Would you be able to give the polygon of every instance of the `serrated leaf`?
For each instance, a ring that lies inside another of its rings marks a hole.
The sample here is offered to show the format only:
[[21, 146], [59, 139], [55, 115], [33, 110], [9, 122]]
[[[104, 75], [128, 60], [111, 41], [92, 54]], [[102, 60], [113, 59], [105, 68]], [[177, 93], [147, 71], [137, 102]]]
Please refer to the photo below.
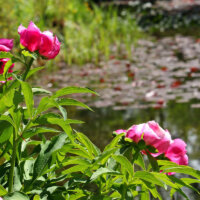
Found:
[[67, 95], [77, 93], [91, 93], [97, 95], [98, 95], [98, 94], [90, 89], [86, 88], [78, 87], [67, 87], [63, 88], [57, 91], [52, 97], [54, 98]]

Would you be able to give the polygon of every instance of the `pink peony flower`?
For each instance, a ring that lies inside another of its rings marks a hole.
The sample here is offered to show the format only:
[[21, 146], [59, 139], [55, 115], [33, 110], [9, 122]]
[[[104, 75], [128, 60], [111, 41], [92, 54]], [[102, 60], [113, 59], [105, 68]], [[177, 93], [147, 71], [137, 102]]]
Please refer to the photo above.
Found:
[[115, 131], [117, 134], [126, 133], [126, 130], [122, 129], [119, 129]]
[[47, 31], [41, 32], [39, 28], [32, 22], [31, 21], [27, 29], [21, 25], [18, 28], [18, 32], [20, 35], [20, 43], [31, 52], [38, 51], [40, 55], [46, 57], [47, 59], [51, 59], [55, 58], [58, 54], [60, 50], [60, 43], [57, 37], [53, 35], [50, 31]]
[[10, 51], [13, 47], [13, 39], [2, 39], [4, 38], [0, 39], [0, 51], [6, 51], [6, 52]]
[[2, 196], [1, 198], [0, 196], [0, 200], [3, 200]]
[[165, 156], [171, 161], [179, 165], [188, 165], [188, 156], [186, 154], [187, 150], [186, 152], [186, 144], [183, 140], [179, 139], [175, 139], [170, 145], [166, 152], [165, 151]]
[[56, 57], [60, 50], [60, 43], [57, 37], [53, 35], [50, 31], [44, 31], [41, 35], [41, 42], [39, 47], [39, 51], [40, 55], [41, 55], [49, 59], [52, 59]]
[[[0, 59], [0, 74], [3, 74], [4, 70], [4, 68], [6, 64], [10, 59], [8, 58], [2, 58], [4, 59]], [[13, 72], [12, 67], [13, 69], [14, 65], [13, 63], [8, 70], [8, 73], [12, 73]], [[12, 77], [11, 77], [6, 80], [12, 80]], [[0, 81], [1, 83], [5, 83], [5, 81]]]
[[26, 28], [21, 25], [18, 28], [18, 32], [20, 35], [20, 43], [30, 51], [33, 52], [39, 49], [39, 47], [41, 39], [41, 32], [39, 28], [31, 21], [29, 24], [28, 28]]
[[127, 132], [126, 137], [130, 138], [131, 139], [135, 142], [138, 143], [142, 138], [145, 142], [147, 146], [148, 145], [152, 146], [158, 150], [158, 153], [152, 154], [153, 156], [157, 156], [163, 153], [165, 153], [169, 146], [171, 142], [171, 137], [168, 131], [167, 130], [163, 130], [155, 121], [150, 121], [150, 122], [137, 125], [133, 125]]

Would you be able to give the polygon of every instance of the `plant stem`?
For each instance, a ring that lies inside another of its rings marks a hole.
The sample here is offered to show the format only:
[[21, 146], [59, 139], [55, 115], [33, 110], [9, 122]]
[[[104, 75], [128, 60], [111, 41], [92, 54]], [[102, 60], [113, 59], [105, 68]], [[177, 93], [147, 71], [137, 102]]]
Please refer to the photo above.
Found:
[[26, 64], [26, 71], [25, 72], [22, 80], [25, 81], [28, 73], [34, 60], [32, 57], [29, 62], [29, 63]]
[[9, 174], [9, 184], [8, 193], [12, 193], [13, 191], [13, 185], [14, 173], [15, 161], [16, 157], [17, 145], [16, 137], [16, 133], [14, 130], [13, 135], [13, 149], [11, 161], [11, 166]]
[[125, 200], [126, 196], [127, 187], [125, 183], [124, 182], [122, 193], [122, 200]]

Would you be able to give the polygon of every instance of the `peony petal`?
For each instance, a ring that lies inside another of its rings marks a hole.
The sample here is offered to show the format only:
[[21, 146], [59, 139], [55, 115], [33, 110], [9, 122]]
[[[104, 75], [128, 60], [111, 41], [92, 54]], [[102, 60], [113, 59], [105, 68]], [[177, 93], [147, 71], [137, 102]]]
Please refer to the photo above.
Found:
[[2, 38], [1, 40], [0, 38], [0, 45], [6, 46], [9, 50], [10, 51], [13, 47], [13, 39], [6, 39]]
[[115, 131], [117, 134], [126, 133], [126, 130], [122, 129], [119, 129]]
[[18, 28], [18, 32], [20, 35], [20, 43], [30, 51], [33, 52], [33, 51], [37, 51], [39, 48], [41, 37], [41, 33], [39, 28], [32, 22], [31, 21], [27, 29], [21, 25]]

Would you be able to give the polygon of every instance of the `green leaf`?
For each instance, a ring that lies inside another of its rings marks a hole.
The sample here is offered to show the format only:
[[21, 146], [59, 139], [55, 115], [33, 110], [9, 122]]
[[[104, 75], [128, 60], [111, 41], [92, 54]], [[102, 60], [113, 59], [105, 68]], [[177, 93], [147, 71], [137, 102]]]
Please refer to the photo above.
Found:
[[5, 76], [4, 78], [3, 74], [0, 74], [0, 81], [6, 81]]
[[34, 165], [33, 176], [33, 180], [34, 180], [38, 177], [42, 175], [43, 171], [47, 165], [48, 162], [53, 152], [54, 152], [62, 148], [62, 147], [65, 143], [65, 138], [66, 140], [67, 136], [65, 133], [63, 133], [59, 135], [54, 137], [51, 142], [47, 142], [43, 145], [40, 153], [36, 160]]
[[[82, 146], [82, 149], [80, 145], [79, 149], [68, 149], [68, 153], [69, 153], [83, 157], [88, 159], [92, 159], [91, 158], [88, 154], [88, 153]], [[77, 144], [76, 147], [78, 146]]]
[[76, 165], [74, 166], [69, 168], [69, 169], [62, 171], [62, 174], [66, 175], [64, 174], [70, 174], [76, 172], [82, 172], [82, 173], [89, 167], [86, 165]]
[[163, 182], [156, 178], [154, 174], [150, 172], [142, 171], [137, 171], [136, 173], [135, 171], [134, 178], [138, 178], [149, 182], [160, 186], [163, 187], [164, 187], [164, 186]]
[[14, 128], [15, 126], [15, 125], [13, 121], [10, 116], [5, 115], [1, 115], [0, 117], [0, 121], [6, 121], [10, 123]]
[[79, 106], [90, 110], [93, 111], [92, 109], [85, 104], [81, 102], [74, 99], [67, 98], [69, 99], [58, 99], [57, 102], [59, 105], [66, 106]]
[[16, 166], [14, 169], [14, 191], [21, 191], [19, 190], [23, 187], [22, 186], [20, 179], [20, 171]]
[[98, 95], [97, 93], [87, 88], [77, 87], [66, 87], [64, 88], [63, 88], [57, 91], [52, 97], [54, 98], [67, 95], [77, 93], [91, 93], [97, 95]]
[[178, 166], [163, 166], [159, 169], [164, 171], [162, 172], [164, 173], [173, 172], [186, 174], [189, 175], [190, 175], [198, 179], [200, 179], [200, 171], [198, 170], [196, 170], [188, 166], [180, 165]]
[[120, 163], [120, 164], [124, 169], [126, 171], [129, 173], [130, 178], [132, 178], [134, 174], [133, 167], [133, 166], [127, 158], [121, 155], [115, 155], [111, 156], [119, 163]]
[[12, 58], [13, 56], [10, 52], [6, 52], [2, 51], [0, 53], [0, 58]]
[[116, 171], [106, 168], [100, 168], [96, 171], [95, 171], [91, 177], [91, 181], [94, 181], [95, 180], [102, 175], [106, 174], [113, 175], [120, 175], [120, 173]]
[[104, 151], [111, 149], [115, 147], [116, 147], [116, 146], [121, 139], [124, 135], [124, 133], [120, 133], [122, 134], [118, 134], [105, 148]]
[[32, 90], [33, 94], [38, 95], [39, 94], [43, 94], [48, 95], [53, 94], [51, 92], [42, 88], [32, 88]]
[[85, 197], [86, 196], [83, 192], [83, 191], [79, 189], [80, 190], [76, 189], [78, 190], [75, 190], [76, 194], [72, 194], [72, 195], [66, 197], [66, 199], [70, 200], [74, 200], [81, 199], [81, 197]]
[[159, 198], [157, 199], [162, 200], [162, 198], [158, 191], [157, 190], [156, 186], [153, 184], [147, 181], [143, 181], [145, 180], [141, 181], [143, 182], [142, 189], [143, 187], [142, 193], [144, 191], [148, 196], [148, 200], [150, 197], [149, 192], [149, 190], [155, 199]]
[[33, 95], [31, 87], [29, 84], [30, 83], [24, 82], [20, 80], [20, 83], [22, 87], [22, 91], [24, 96], [27, 108], [29, 115], [29, 117], [32, 117], [33, 116], [33, 112], [34, 104]]
[[43, 67], [35, 67], [37, 68], [30, 69], [30, 70], [27, 75], [26, 78], [26, 80], [30, 77], [35, 73], [45, 68]]
[[7, 190], [1, 185], [0, 186], [0, 196], [3, 196], [7, 194]]
[[37, 59], [37, 54], [33, 52], [28, 52], [30, 51], [23, 50], [22, 53], [25, 57], [30, 57], [34, 59]]
[[78, 138], [77, 138], [83, 145], [84, 143], [84, 145], [87, 149], [90, 154], [93, 158], [99, 155], [100, 154], [100, 150], [89, 140], [89, 138], [82, 133], [78, 132], [77, 134]]
[[34, 200], [40, 200], [40, 196], [39, 195], [35, 195], [33, 199]]
[[67, 159], [62, 161], [63, 163], [62, 164], [63, 168], [64, 166], [73, 165], [84, 165], [87, 166], [85, 165], [89, 166], [91, 163], [86, 159], [78, 157], [71, 157]]
[[6, 75], [8, 71], [12, 64], [12, 60], [8, 60], [5, 65], [4, 68], [3, 76], [6, 78]]
[[22, 136], [23, 136], [24, 140], [25, 139], [29, 138], [40, 133], [56, 133], [61, 132], [57, 130], [52, 128], [44, 127], [36, 127], [31, 129], [30, 129], [24, 132]]
[[141, 195], [141, 200], [150, 200], [150, 196], [148, 188], [147, 190], [146, 187], [143, 186], [142, 188]]
[[72, 134], [72, 130], [69, 124], [74, 123], [81, 123], [81, 121], [77, 120], [72, 120], [68, 119], [66, 120], [55, 118], [47, 118], [47, 122], [49, 122], [51, 124], [55, 124], [61, 127], [65, 132], [68, 136], [71, 141], [74, 141], [74, 136]]
[[118, 148], [116, 147], [117, 148], [110, 149], [106, 151], [105, 151], [97, 157], [95, 159], [94, 165], [99, 163], [104, 164], [105, 164], [105, 163], [107, 160], [108, 159], [111, 157], [112, 157], [113, 153], [115, 153], [116, 152]]
[[149, 152], [147, 150], [147, 155], [150, 163], [152, 167], [153, 171], [159, 172], [159, 167], [156, 159], [152, 156], [151, 156]]
[[[170, 179], [176, 183], [176, 186], [177, 184], [179, 188], [184, 187], [186, 187], [192, 190], [193, 190], [199, 194], [200, 194], [200, 191], [195, 188], [189, 184], [191, 184], [192, 183], [188, 183], [187, 180], [188, 179], [179, 179], [173, 176], [169, 176], [169, 180]], [[198, 180], [199, 181], [200, 183], [200, 180]]]
[[10, 194], [9, 194], [3, 197], [4, 199], [5, 200], [30, 200], [27, 195], [24, 194], [20, 192], [15, 192]]
[[134, 160], [134, 163], [138, 165], [144, 170], [146, 170], [145, 163], [143, 157], [140, 152], [139, 150], [138, 152], [136, 151], [138, 154], [137, 158], [138, 159]]
[[1, 126], [0, 133], [0, 143], [3, 143], [9, 139], [13, 132], [13, 126], [9, 123], [6, 121], [0, 121], [0, 128]]

